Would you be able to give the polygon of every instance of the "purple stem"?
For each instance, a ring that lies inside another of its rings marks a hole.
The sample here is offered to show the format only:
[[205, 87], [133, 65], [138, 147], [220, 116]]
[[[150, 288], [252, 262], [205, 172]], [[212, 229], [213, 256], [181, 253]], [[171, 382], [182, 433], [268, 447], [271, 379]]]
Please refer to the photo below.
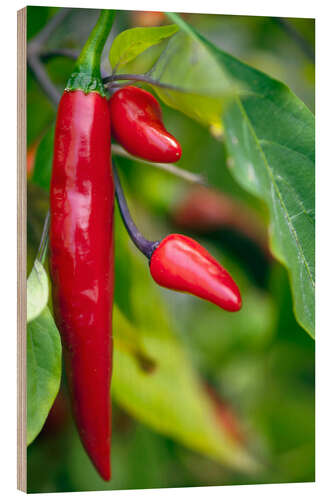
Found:
[[159, 241], [151, 241], [146, 239], [140, 232], [134, 222], [130, 214], [129, 210], [119, 178], [117, 168], [114, 161], [112, 161], [113, 175], [114, 173], [115, 188], [116, 196], [120, 213], [125, 226], [128, 233], [131, 239], [137, 248], [150, 260], [153, 253], [159, 244]]

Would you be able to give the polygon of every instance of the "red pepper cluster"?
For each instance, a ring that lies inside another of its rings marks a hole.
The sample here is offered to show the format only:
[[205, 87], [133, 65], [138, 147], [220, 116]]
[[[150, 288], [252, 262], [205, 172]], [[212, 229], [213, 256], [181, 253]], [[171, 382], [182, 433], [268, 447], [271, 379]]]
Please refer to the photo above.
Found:
[[178, 142], [164, 127], [159, 102], [149, 93], [132, 85], [114, 92], [109, 102], [105, 95], [99, 69], [101, 53], [112, 22], [109, 11], [103, 11], [100, 18], [79, 59], [59, 104], [55, 135], [54, 156], [50, 195], [51, 224], [50, 229], [50, 267], [53, 286], [53, 302], [56, 322], [61, 334], [67, 377], [71, 395], [73, 413], [83, 446], [103, 479], [110, 480], [111, 413], [110, 390], [112, 366], [112, 309], [114, 282], [113, 218], [115, 185], [121, 214], [132, 239], [149, 259], [151, 276], [158, 284], [173, 290], [191, 293], [230, 311], [238, 311], [241, 306], [241, 298], [237, 286], [229, 274], [204, 248], [191, 238], [175, 234], [170, 235], [160, 242], [148, 242], [138, 231], [130, 217], [115, 168], [111, 169], [111, 133], [128, 152], [143, 159], [156, 162], [174, 162], [181, 158], [181, 148]]
[[[155, 251], [149, 252], [150, 264], [150, 271], [153, 278], [159, 285], [176, 291], [187, 292], [212, 302], [220, 307], [229, 311], [238, 311], [241, 306], [241, 297], [237, 286], [229, 274], [199, 243], [188, 237], [176, 234], [171, 234], [158, 244], [153, 242], [151, 247]], [[180, 144], [164, 127], [160, 105], [156, 99], [149, 92], [133, 86], [128, 86], [114, 93], [110, 100], [110, 108], [112, 133], [121, 145], [134, 156], [155, 162], [169, 163], [179, 160], [182, 152]], [[119, 197], [118, 178], [116, 178], [116, 189], [119, 202]], [[125, 215], [121, 208], [122, 215], [125, 220], [130, 214]]]

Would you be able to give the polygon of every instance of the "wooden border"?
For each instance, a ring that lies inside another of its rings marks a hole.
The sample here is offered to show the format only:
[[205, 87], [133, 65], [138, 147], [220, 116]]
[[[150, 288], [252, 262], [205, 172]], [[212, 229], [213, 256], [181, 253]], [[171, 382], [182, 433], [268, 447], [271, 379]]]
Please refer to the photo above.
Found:
[[18, 233], [17, 254], [17, 485], [18, 489], [26, 492], [27, 484], [26, 426], [26, 307], [26, 284], [27, 236], [27, 192], [26, 169], [27, 146], [26, 137], [26, 108], [27, 44], [26, 36], [27, 14], [27, 9], [23, 8], [17, 12], [17, 180], [17, 229]]

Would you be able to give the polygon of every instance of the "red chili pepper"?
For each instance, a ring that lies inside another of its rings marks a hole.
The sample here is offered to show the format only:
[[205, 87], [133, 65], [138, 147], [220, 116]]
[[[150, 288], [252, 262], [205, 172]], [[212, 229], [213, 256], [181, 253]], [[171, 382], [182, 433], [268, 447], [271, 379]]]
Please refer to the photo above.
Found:
[[153, 162], [160, 162], [169, 163], [178, 161], [182, 153], [180, 144], [165, 128], [162, 121], [162, 115], [160, 105], [153, 95], [142, 89], [132, 86], [127, 86], [115, 92], [109, 101], [112, 127], [112, 134], [117, 140], [130, 154], [147, 160]]
[[176, 291], [187, 292], [209, 301], [228, 311], [238, 311], [242, 305], [241, 295], [236, 284], [228, 272], [212, 257], [208, 251], [193, 239], [179, 234], [171, 234], [160, 242], [147, 240], [139, 231], [131, 217], [120, 182], [116, 166], [113, 161], [113, 168], [117, 200], [120, 212], [126, 228], [133, 242], [142, 253], [150, 260], [150, 271], [153, 278], [159, 285]]
[[83, 50], [59, 104], [55, 134], [54, 155], [50, 197], [51, 224], [50, 229], [50, 264], [53, 287], [53, 302], [56, 322], [61, 334], [67, 377], [70, 389], [73, 413], [82, 443], [94, 465], [103, 479], [110, 480], [110, 466], [111, 415], [110, 392], [112, 365], [112, 333], [113, 271], [113, 231], [114, 185], [110, 165], [111, 127], [109, 111], [100, 75], [100, 56], [112, 24], [114, 15], [113, 11], [103, 11]]
[[159, 285], [176, 291], [187, 292], [209, 301], [228, 311], [238, 311], [242, 305], [240, 293], [236, 284], [228, 272], [212, 257], [208, 251], [197, 242], [191, 238], [178, 234], [171, 234], [161, 241], [152, 254], [150, 261], [150, 271], [153, 278]]

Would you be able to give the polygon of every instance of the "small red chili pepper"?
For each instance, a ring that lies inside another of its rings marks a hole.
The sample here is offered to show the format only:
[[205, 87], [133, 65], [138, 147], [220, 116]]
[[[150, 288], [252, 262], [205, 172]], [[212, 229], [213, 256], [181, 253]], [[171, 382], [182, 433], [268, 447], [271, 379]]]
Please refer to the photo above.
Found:
[[211, 302], [228, 311], [238, 311], [242, 305], [241, 295], [236, 284], [228, 272], [212, 257], [208, 251], [193, 239], [179, 234], [172, 234], [160, 241], [148, 241], [138, 230], [130, 215], [114, 162], [113, 168], [117, 200], [121, 215], [127, 230], [132, 240], [139, 250], [150, 260], [150, 271], [153, 278], [159, 285], [173, 290], [190, 293]]
[[163, 124], [160, 105], [153, 95], [146, 91], [137, 87], [131, 86], [127, 86], [115, 92], [109, 102], [113, 135], [117, 140], [130, 154], [147, 160], [153, 162], [171, 163], [179, 160], [182, 154], [181, 147], [177, 140], [166, 130]]
[[113, 275], [113, 231], [114, 185], [110, 167], [111, 127], [108, 105], [100, 75], [100, 63], [101, 53], [113, 22], [114, 11], [103, 11], [80, 56], [59, 105], [55, 132], [54, 155], [50, 194], [50, 268], [53, 285], [52, 289], [55, 318], [61, 335], [67, 376], [71, 397], [73, 413], [82, 443], [94, 465], [103, 479], [109, 480], [111, 476], [110, 465], [111, 421], [110, 387], [112, 367], [112, 329]]
[[174, 290], [189, 293], [211, 302], [228, 311], [238, 311], [241, 307], [241, 298], [239, 290], [236, 284], [230, 275], [210, 254], [206, 249], [193, 239], [183, 235], [177, 234], [171, 234], [161, 241], [153, 253], [150, 260], [150, 271], [153, 278], [159, 285]]

